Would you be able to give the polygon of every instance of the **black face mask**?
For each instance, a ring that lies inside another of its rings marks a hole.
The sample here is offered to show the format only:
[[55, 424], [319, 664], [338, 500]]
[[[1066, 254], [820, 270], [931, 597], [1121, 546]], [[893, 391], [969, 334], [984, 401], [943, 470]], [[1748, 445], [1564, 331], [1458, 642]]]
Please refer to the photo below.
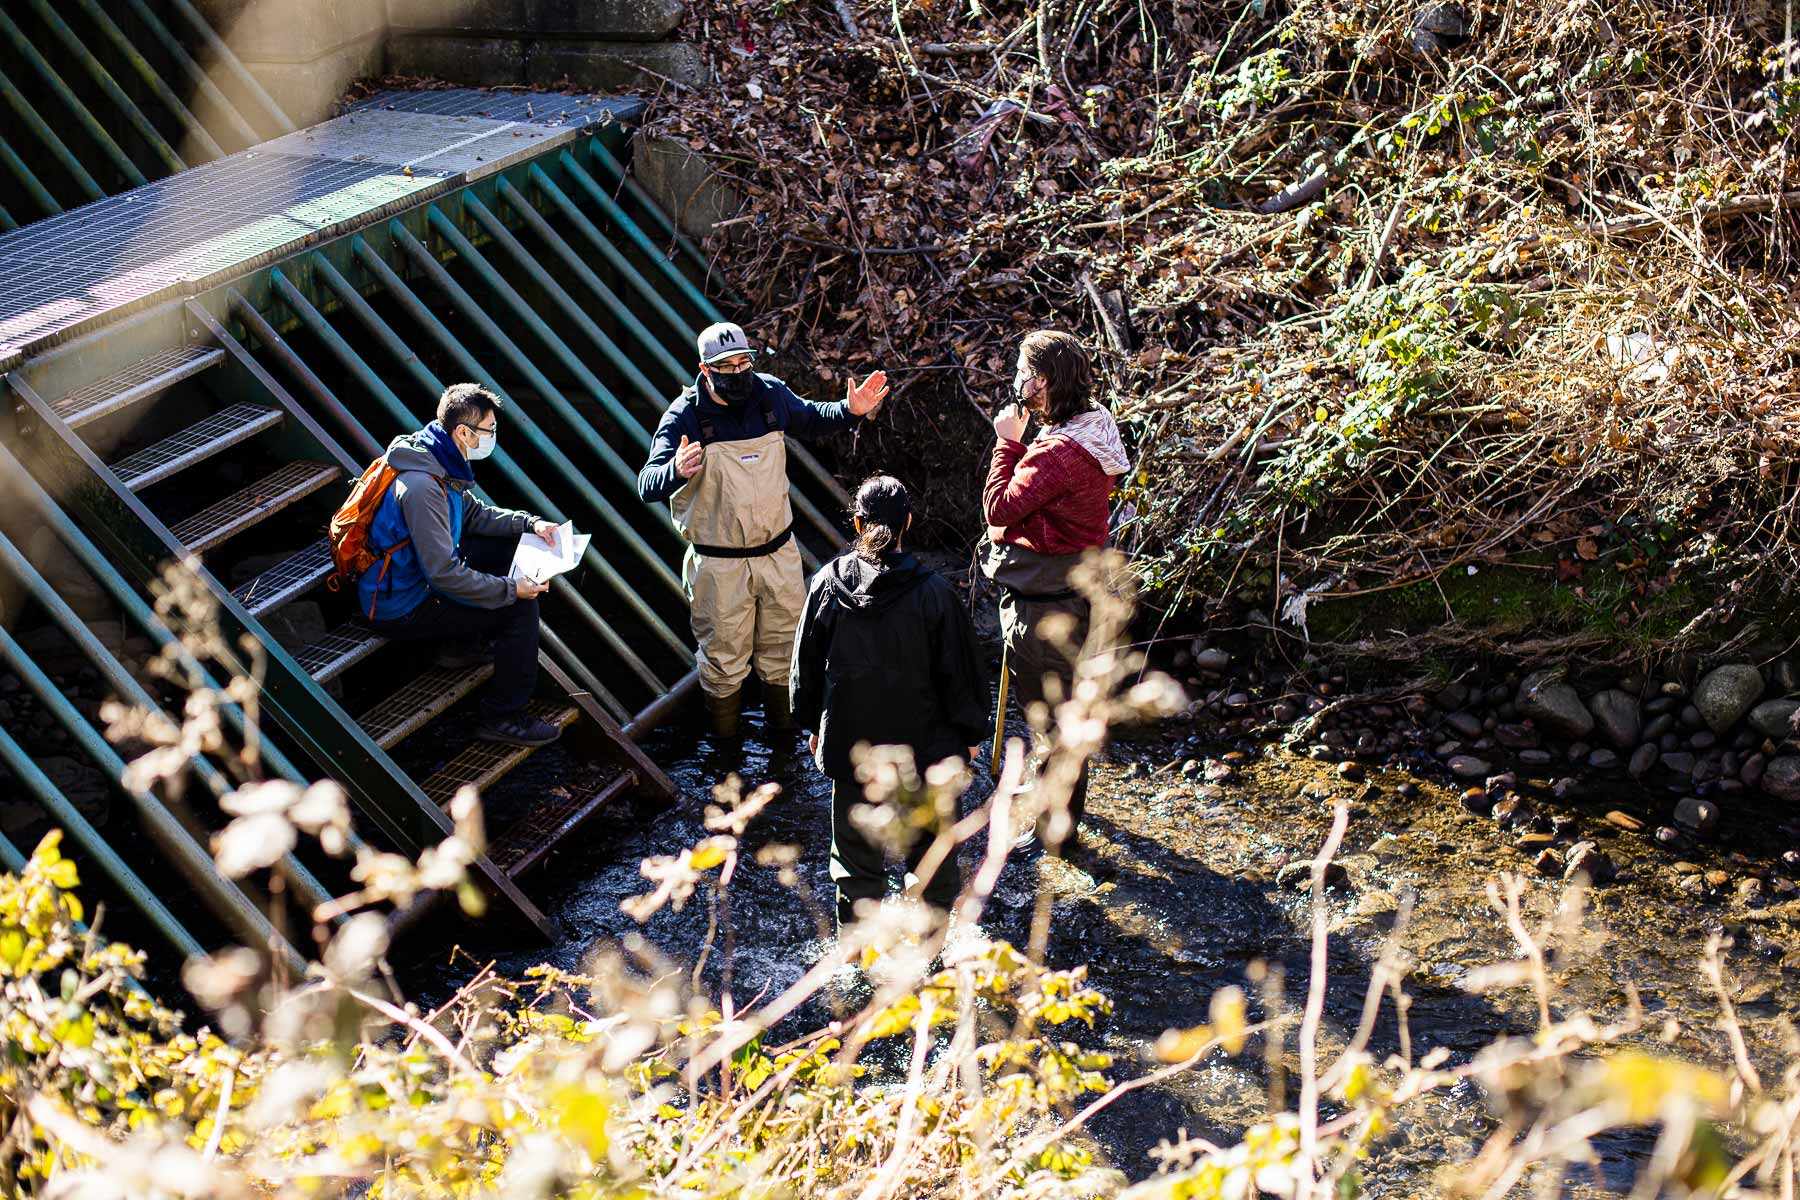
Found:
[[730, 403], [734, 403], [744, 401], [754, 394], [758, 382], [754, 370], [747, 370], [732, 374], [709, 372], [709, 379], [712, 389], [720, 400]]

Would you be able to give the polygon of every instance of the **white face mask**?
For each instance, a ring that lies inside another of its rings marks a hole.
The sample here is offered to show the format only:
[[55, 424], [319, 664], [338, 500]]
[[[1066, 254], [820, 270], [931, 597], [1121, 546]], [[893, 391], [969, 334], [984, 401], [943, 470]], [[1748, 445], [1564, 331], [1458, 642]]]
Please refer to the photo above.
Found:
[[476, 446], [468, 451], [467, 457], [472, 461], [484, 459], [493, 453], [497, 445], [497, 430], [496, 432], [479, 434]]

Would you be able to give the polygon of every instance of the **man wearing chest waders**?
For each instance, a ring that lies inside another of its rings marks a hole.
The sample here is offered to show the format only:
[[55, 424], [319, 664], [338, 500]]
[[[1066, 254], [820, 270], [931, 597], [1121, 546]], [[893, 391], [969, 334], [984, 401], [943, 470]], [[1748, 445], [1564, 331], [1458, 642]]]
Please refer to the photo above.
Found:
[[698, 338], [699, 376], [665, 411], [638, 482], [640, 497], [649, 502], [669, 501], [675, 523], [689, 543], [682, 575], [690, 597], [700, 682], [714, 733], [726, 738], [737, 736], [742, 687], [753, 665], [764, 685], [765, 725], [771, 730], [792, 730], [788, 691], [792, 647], [806, 595], [801, 556], [793, 538], [785, 439], [788, 434], [810, 437], [847, 428], [879, 407], [888, 392], [885, 373], [877, 371], [859, 385], [852, 378], [841, 403], [815, 404], [802, 400], [778, 378], [754, 372], [747, 337], [739, 325], [719, 322], [702, 331]]

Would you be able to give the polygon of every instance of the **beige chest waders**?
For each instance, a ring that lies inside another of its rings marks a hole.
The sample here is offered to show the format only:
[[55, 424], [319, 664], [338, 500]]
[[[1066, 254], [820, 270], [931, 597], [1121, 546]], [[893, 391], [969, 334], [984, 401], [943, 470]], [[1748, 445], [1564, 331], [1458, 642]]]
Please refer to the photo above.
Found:
[[748, 440], [708, 442], [704, 449], [704, 465], [670, 500], [674, 521], [689, 544], [682, 574], [691, 600], [691, 617], [702, 690], [713, 696], [730, 696], [741, 687], [753, 666], [766, 685], [786, 689], [795, 636], [806, 594], [800, 553], [792, 535], [793, 513], [789, 502], [785, 435], [777, 430]]

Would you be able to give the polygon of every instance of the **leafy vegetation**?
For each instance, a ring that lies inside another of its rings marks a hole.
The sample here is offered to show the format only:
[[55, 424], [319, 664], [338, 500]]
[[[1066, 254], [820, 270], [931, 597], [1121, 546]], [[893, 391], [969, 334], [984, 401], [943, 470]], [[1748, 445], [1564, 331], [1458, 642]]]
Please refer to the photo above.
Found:
[[[1016, 338], [1037, 323], [1081, 330], [1102, 354], [1115, 408], [1133, 432], [1139, 464], [1120, 496], [1136, 510], [1122, 540], [1144, 560], [1152, 603], [1236, 619], [1244, 609], [1325, 611], [1365, 591], [1548, 555], [1547, 585], [1582, 595], [1584, 573], [1608, 568], [1635, 575], [1639, 597], [1686, 585], [1707, 601], [1671, 629], [1619, 621], [1584, 640], [1674, 646], [1755, 621], [1800, 578], [1793, 521], [1800, 327], [1793, 277], [1800, 232], [1800, 45], [1786, 0], [1656, 6], [1297, 0], [1235, 4], [1109, 0], [842, 3], [750, 12], [718, 0], [693, 5], [721, 80], [702, 102], [685, 94], [653, 111], [651, 130], [712, 155], [747, 207], [710, 242], [766, 341], [828, 388], [852, 371], [880, 365], [896, 380], [890, 419], [858, 437], [857, 466], [925, 460], [936, 534], [958, 544], [981, 526], [974, 502], [988, 440], [980, 424], [1008, 382]], [[1609, 534], [1625, 527], [1658, 531], [1654, 559]], [[1266, 572], [1274, 603], [1236, 589]]]

